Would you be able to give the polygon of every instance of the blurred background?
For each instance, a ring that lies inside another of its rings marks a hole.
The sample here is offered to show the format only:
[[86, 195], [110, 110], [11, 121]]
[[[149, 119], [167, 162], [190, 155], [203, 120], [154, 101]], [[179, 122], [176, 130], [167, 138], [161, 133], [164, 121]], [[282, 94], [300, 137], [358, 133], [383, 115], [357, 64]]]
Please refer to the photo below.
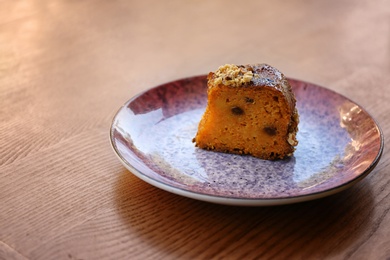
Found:
[[[244, 63], [266, 62], [277, 67], [288, 76], [333, 86], [344, 83], [335, 81], [355, 79], [359, 82], [359, 75], [365, 72], [366, 67], [389, 67], [388, 60], [390, 46], [389, 37], [382, 37], [390, 34], [389, 1], [346, 1], [306, 1], [302, 0], [286, 1], [151, 1], [128, 1], [124, 0], [106, 1], [59, 1], [4, 1], [0, 2], [0, 71], [2, 76], [9, 73], [18, 74], [18, 85], [32, 82], [35, 77], [44, 77], [50, 85], [57, 89], [65, 84], [78, 94], [83, 94], [82, 84], [94, 84], [99, 91], [134, 86], [145, 88], [176, 78], [206, 73], [224, 63]], [[78, 75], [77, 86], [73, 86], [74, 74]], [[106, 95], [115, 95], [119, 92], [107, 91]], [[1, 82], [2, 87], [16, 82]], [[60, 59], [62, 64], [49, 65]], [[86, 71], [80, 79], [79, 71]], [[373, 80], [381, 75], [372, 75]]]

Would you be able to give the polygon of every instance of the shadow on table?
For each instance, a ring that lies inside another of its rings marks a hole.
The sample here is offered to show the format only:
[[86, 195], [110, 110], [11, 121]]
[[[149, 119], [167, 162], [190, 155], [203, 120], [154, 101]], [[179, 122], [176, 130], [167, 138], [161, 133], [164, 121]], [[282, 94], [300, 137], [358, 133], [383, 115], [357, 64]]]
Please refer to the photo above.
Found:
[[156, 188], [140, 180], [129, 172], [124, 170], [117, 183], [116, 198], [118, 212], [128, 227], [161, 254], [176, 257], [192, 258], [196, 257], [205, 258], [229, 257], [234, 258], [281, 258], [299, 256], [303, 258], [338, 255], [348, 256], [354, 252], [354, 246], [364, 241], [364, 235], [368, 236], [368, 232], [363, 232], [370, 221], [370, 217], [373, 207], [373, 200], [368, 181], [361, 182], [347, 190], [335, 195], [315, 201], [282, 206], [268, 207], [239, 207], [219, 205], [198, 201], [178, 196]]

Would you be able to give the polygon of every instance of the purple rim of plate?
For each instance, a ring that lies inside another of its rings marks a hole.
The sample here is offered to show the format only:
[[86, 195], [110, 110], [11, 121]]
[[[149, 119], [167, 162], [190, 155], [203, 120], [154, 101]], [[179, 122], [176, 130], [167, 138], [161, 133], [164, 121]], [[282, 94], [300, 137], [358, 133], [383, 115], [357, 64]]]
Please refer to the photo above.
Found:
[[317, 85], [294, 79], [289, 79], [297, 100], [297, 108], [300, 116], [299, 131], [297, 136], [299, 143], [293, 157], [283, 160], [269, 161], [251, 157], [203, 150], [195, 147], [192, 139], [196, 133], [198, 124], [207, 104], [207, 91], [206, 76], [202, 75], [173, 81], [150, 89], [132, 98], [119, 109], [112, 122], [110, 136], [112, 147], [124, 166], [141, 179], [157, 187], [170, 192], [196, 199], [225, 204], [238, 205], [270, 205], [291, 203], [314, 199], [330, 195], [349, 187], [366, 176], [377, 165], [383, 150], [383, 134], [375, 120], [359, 105], [347, 98], [333, 91]]

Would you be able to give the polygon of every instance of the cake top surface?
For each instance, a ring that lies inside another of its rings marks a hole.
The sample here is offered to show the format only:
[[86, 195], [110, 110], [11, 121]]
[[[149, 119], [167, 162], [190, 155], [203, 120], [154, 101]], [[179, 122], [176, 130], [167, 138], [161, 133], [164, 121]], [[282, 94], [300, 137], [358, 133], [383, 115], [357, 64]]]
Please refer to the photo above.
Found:
[[267, 86], [279, 88], [277, 86], [284, 85], [286, 80], [284, 76], [280, 71], [273, 67], [267, 64], [240, 65], [228, 64], [219, 67], [216, 71], [209, 74], [209, 86], [217, 86], [221, 84], [226, 85], [224, 86], [238, 87], [246, 85], [261, 86]]

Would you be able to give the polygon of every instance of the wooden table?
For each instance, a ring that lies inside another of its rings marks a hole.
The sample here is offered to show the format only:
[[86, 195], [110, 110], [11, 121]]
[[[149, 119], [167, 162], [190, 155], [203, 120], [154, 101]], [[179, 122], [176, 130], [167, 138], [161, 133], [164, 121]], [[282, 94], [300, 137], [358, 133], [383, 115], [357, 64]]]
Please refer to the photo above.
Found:
[[390, 176], [387, 168], [390, 158], [386, 150], [376, 168], [365, 179], [344, 192], [320, 200], [275, 207], [239, 207], [218, 205], [189, 199], [163, 191], [140, 180], [124, 168], [110, 147], [109, 130], [112, 118], [122, 104], [136, 94], [156, 85], [180, 78], [207, 73], [226, 63], [244, 64], [266, 62], [278, 68], [288, 76], [319, 84], [348, 97], [362, 106], [377, 120], [386, 138], [390, 133], [390, 4], [389, 0], [327, 1], [240, 1], [91, 1], [45, 1], [1, 0], [0, 5], [0, 259], [302, 259], [390, 259]]

